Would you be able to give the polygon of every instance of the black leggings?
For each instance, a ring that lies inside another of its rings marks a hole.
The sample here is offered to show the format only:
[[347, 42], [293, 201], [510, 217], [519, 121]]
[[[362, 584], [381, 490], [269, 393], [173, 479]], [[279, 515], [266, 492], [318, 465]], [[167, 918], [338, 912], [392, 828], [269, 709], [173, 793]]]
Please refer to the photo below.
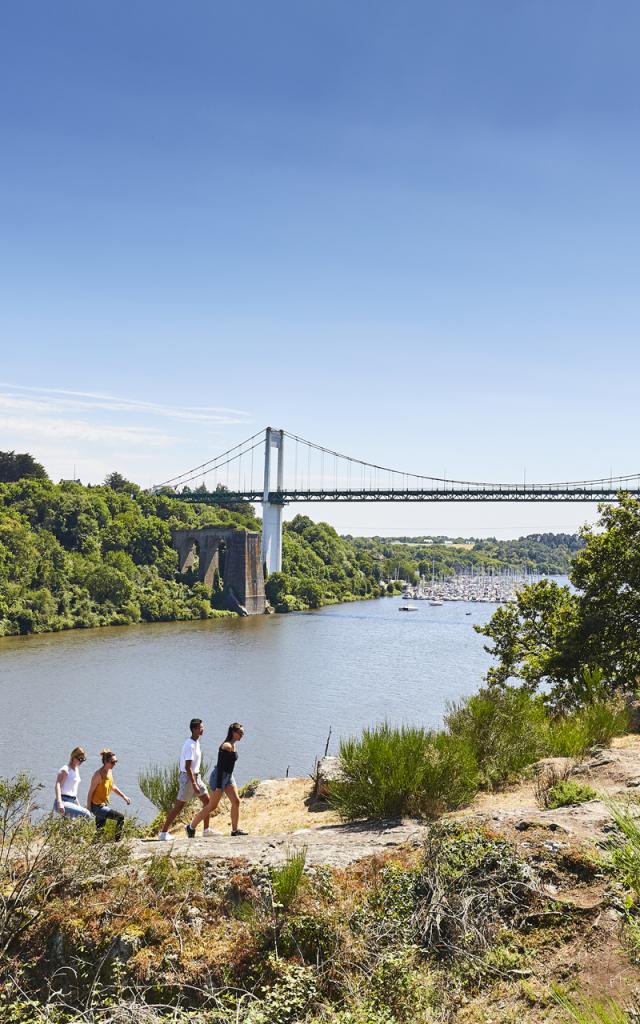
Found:
[[115, 837], [116, 841], [121, 839], [124, 825], [125, 818], [123, 814], [106, 805], [97, 805], [91, 804], [91, 811], [96, 820], [96, 830], [100, 830], [104, 827], [107, 820], [114, 820], [116, 823]]

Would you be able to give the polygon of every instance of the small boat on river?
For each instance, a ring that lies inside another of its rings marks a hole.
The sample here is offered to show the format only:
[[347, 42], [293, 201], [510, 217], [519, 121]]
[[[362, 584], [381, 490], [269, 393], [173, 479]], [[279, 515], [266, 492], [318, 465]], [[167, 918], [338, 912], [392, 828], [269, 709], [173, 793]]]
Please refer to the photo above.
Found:
[[403, 605], [399, 606], [399, 611], [410, 612], [414, 612], [418, 610], [415, 606]]

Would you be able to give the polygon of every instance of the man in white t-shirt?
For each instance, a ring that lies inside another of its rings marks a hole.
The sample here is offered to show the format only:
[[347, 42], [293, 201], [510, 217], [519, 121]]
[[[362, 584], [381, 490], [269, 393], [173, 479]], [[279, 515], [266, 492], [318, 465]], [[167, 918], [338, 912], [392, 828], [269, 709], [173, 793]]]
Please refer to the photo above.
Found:
[[[200, 738], [205, 730], [201, 719], [195, 718], [190, 721], [191, 736], [184, 743], [181, 751], [179, 763], [179, 787], [176, 801], [167, 816], [159, 836], [159, 840], [168, 841], [173, 838], [169, 832], [170, 826], [186, 804], [196, 795], [204, 806], [208, 803], [208, 791], [200, 776], [201, 757]], [[209, 828], [209, 816], [204, 819], [205, 835], [215, 834]]]

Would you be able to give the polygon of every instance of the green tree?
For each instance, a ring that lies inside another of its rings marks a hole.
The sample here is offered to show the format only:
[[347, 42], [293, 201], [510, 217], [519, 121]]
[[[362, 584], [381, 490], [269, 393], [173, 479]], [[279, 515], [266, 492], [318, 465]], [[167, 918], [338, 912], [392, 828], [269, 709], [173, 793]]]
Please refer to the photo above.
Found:
[[29, 477], [43, 479], [49, 479], [43, 466], [39, 463], [28, 453], [19, 453], [12, 452], [0, 452], [0, 483], [11, 483]]
[[531, 692], [543, 684], [549, 685], [551, 698], [561, 704], [579, 703], [583, 698], [585, 671], [596, 665], [603, 671], [608, 691], [632, 692], [640, 682], [640, 503], [622, 493], [616, 506], [601, 506], [599, 521], [595, 527], [586, 527], [580, 532], [584, 546], [575, 556], [570, 575], [575, 592], [549, 581], [543, 581], [523, 589], [518, 595], [516, 603], [500, 607], [485, 627], [475, 627], [493, 643], [486, 649], [497, 658], [497, 664], [490, 668], [487, 677], [490, 684], [505, 685], [509, 678], [520, 679]]
[[116, 471], [113, 471], [105, 477], [104, 485], [116, 491], [126, 492], [132, 494], [139, 491], [138, 485], [126, 479], [123, 475]]

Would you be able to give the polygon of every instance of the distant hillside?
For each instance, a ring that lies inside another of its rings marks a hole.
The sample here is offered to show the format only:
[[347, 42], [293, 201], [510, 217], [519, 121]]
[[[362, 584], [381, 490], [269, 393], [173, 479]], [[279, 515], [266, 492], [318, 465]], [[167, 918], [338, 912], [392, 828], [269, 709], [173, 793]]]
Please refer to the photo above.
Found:
[[448, 574], [473, 569], [525, 568], [531, 572], [554, 575], [567, 573], [573, 556], [584, 545], [579, 535], [565, 534], [537, 533], [515, 540], [499, 541], [495, 539], [457, 538], [453, 541], [443, 537], [346, 538], [359, 551], [365, 552], [379, 564], [384, 578], [390, 578], [396, 574], [408, 579], [418, 573], [430, 576], [434, 570], [436, 574]]

